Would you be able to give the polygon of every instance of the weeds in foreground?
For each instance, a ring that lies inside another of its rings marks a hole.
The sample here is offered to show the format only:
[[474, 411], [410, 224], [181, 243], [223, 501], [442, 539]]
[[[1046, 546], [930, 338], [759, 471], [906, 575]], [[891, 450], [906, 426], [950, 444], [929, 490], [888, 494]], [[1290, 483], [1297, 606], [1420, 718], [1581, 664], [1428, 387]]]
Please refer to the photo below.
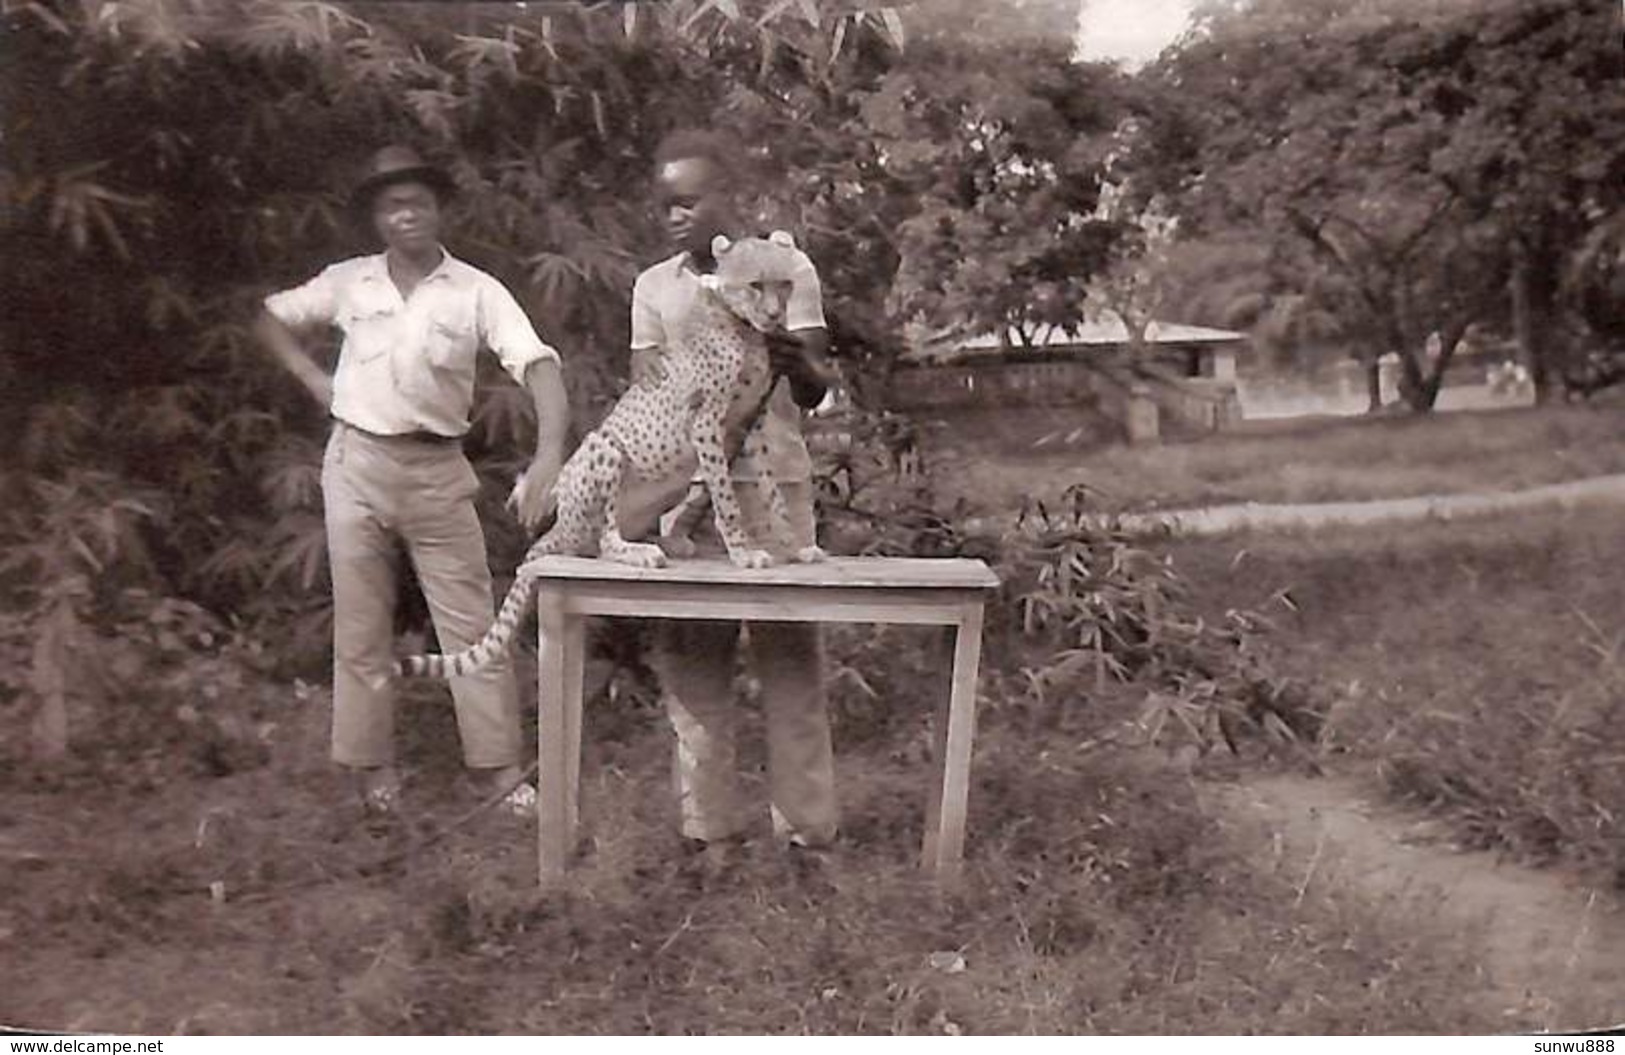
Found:
[[[343, 816], [327, 773], [290, 755], [224, 780], [178, 783], [125, 816], [89, 823], [55, 859], [0, 876], [7, 928], [34, 951], [28, 976], [7, 978], [8, 1016], [23, 1024], [163, 1032], [285, 1032], [846, 1033], [863, 1034], [1483, 1032], [1506, 1023], [1461, 995], [1464, 952], [1414, 922], [1295, 892], [1300, 875], [1267, 867], [1267, 854], [1202, 806], [1191, 784], [1148, 754], [1039, 746], [990, 717], [980, 737], [966, 878], [953, 893], [935, 892], [915, 871], [927, 765], [895, 753], [903, 729], [841, 755], [844, 842], [830, 855], [801, 860], [761, 838], [720, 863], [680, 852], [664, 797], [666, 738], [654, 727], [629, 740], [602, 742], [589, 727], [584, 852], [565, 889], [544, 897], [535, 890], [532, 833], [495, 818], [371, 881], [344, 877], [345, 866], [388, 841]], [[452, 787], [427, 776], [408, 795], [421, 820], [451, 809]], [[249, 898], [241, 892], [326, 870], [334, 879], [284, 898]], [[95, 847], [99, 868], [74, 867], [72, 851]]]
[[[1002, 584], [989, 609], [985, 660], [990, 705], [1023, 714], [1036, 734], [1087, 727], [1138, 743], [1236, 751], [1247, 737], [1292, 750], [1315, 737], [1321, 724], [1316, 702], [1302, 686], [1274, 676], [1257, 645], [1271, 627], [1264, 607], [1290, 608], [1279, 596], [1256, 610], [1234, 605], [1212, 620], [1193, 612], [1187, 582], [1164, 546], [1133, 537], [1093, 515], [1091, 489], [1069, 488], [1052, 514], [1041, 502], [1024, 503], [1014, 532], [1001, 532], [965, 497], [945, 500], [940, 473], [919, 460], [919, 436], [899, 431], [889, 416], [852, 411], [843, 422], [845, 443], [834, 458], [826, 452], [823, 513], [840, 539], [861, 540], [861, 553], [923, 557], [975, 557], [995, 567]], [[865, 649], [860, 642], [849, 656], [837, 655], [836, 683], [876, 699], [875, 681], [895, 681], [898, 667], [909, 667], [908, 652], [886, 647]], [[927, 653], [907, 676], [918, 677], [942, 657]]]
[[[1282, 874], [1250, 838], [1205, 811], [1184, 769], [1133, 747], [1182, 732], [1186, 745], [1224, 742], [1226, 715], [1249, 715], [1249, 691], [1294, 692], [1285, 676], [1339, 648], [1368, 672], [1383, 666], [1350, 646], [1385, 611], [1384, 640], [1437, 651], [1442, 639], [1510, 641], [1505, 628], [1471, 623], [1458, 591], [1514, 585], [1536, 598], [1565, 563], [1543, 542], [1516, 552], [1549, 556], [1509, 576], [1495, 544], [1416, 564], [1390, 553], [1335, 565], [1324, 581], [1272, 580], [1269, 548], [1220, 560], [1247, 588], [1211, 575], [1212, 552], [1189, 561], [1075, 524], [1054, 523], [1019, 539], [978, 538], [956, 517], [922, 504], [914, 517], [889, 515], [882, 544], [988, 554], [1007, 580], [992, 626], [966, 880], [952, 895], [937, 896], [913, 871], [922, 822], [933, 654], [894, 635], [831, 635], [846, 836], [836, 854], [799, 861], [760, 840], [725, 862], [682, 855], [670, 830], [665, 733], [636, 691], [591, 712], [584, 807], [589, 839], [568, 889], [546, 898], [535, 893], [531, 831], [490, 819], [379, 874], [360, 878], [355, 865], [384, 856], [413, 830], [370, 833], [354, 821], [322, 758], [320, 693], [280, 700], [276, 719], [256, 726], [265, 757], [222, 776], [177, 771], [113, 815], [100, 808], [101, 786], [75, 783], [50, 794], [9, 793], [10, 842], [50, 846], [0, 874], [0, 930], [38, 953], [28, 977], [3, 979], [15, 1019], [67, 1028], [208, 1032], [775, 1032], [928, 1033], [1109, 1032], [1200, 1033], [1486, 1032], [1523, 1026], [1463, 994], [1469, 950], [1428, 922], [1323, 896], [1302, 874]], [[424, 763], [409, 790], [414, 830], [456, 811], [449, 714], [430, 705], [408, 720], [408, 755]], [[1379, 722], [1400, 729], [1398, 696], [1388, 713], [1333, 711], [1323, 731], [1291, 725], [1320, 709], [1288, 699], [1277, 718], [1300, 744], [1317, 730], [1333, 745], [1369, 751]], [[1563, 665], [1617, 654], [1594, 594], [1572, 594], [1598, 629], [1557, 649]], [[1573, 733], [1549, 736], [1552, 765], [1609, 731], [1574, 710]], [[1422, 778], [1469, 768], [1470, 736], [1435, 747]], [[1295, 600], [1269, 636], [1253, 610], [1284, 585]], [[1192, 709], [1152, 724], [1156, 699], [1185, 691]], [[1580, 532], [1577, 548], [1605, 558], [1613, 539]], [[761, 744], [745, 743], [746, 780], [760, 781]], [[1424, 570], [1460, 567], [1455, 597]], [[1331, 614], [1337, 630], [1316, 647], [1304, 632]], [[1433, 590], [1458, 618], [1421, 609]], [[1212, 615], [1199, 603], [1220, 585], [1223, 604]]]
[[1463, 844], [1505, 850], [1525, 860], [1618, 870], [1625, 866], [1625, 690], [1619, 598], [1625, 594], [1625, 549], [1613, 509], [1503, 516], [1486, 522], [1335, 531], [1181, 544], [1175, 553], [1200, 588], [1200, 608], [1243, 603], [1286, 589], [1300, 607], [1263, 646], [1282, 677], [1314, 677], [1335, 701], [1328, 709], [1320, 748], [1374, 765], [1395, 795], [1446, 813]]

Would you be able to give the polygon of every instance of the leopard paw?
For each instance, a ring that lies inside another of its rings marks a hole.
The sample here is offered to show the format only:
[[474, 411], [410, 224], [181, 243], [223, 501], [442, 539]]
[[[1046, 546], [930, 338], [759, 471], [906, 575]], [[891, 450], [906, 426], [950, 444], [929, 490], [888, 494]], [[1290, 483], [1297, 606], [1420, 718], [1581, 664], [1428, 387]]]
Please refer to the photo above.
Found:
[[627, 543], [623, 546], [602, 554], [607, 559], [631, 566], [645, 568], [658, 568], [666, 566], [667, 562], [666, 554], [659, 545], [643, 543]]
[[816, 563], [825, 561], [828, 557], [827, 552], [817, 545], [811, 545], [797, 549], [793, 557], [797, 563]]
[[772, 555], [765, 550], [755, 549], [742, 549], [729, 552], [730, 561], [737, 567], [749, 569], [767, 568], [774, 563]]

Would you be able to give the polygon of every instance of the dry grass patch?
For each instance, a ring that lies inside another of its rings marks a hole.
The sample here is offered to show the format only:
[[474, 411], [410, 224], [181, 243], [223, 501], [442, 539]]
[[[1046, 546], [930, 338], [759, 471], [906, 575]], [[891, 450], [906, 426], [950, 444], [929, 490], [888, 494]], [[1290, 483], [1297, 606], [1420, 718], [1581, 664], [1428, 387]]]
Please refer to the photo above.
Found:
[[[3, 1016], [15, 1025], [138, 1032], [563, 1033], [1475, 1033], [1507, 1026], [1457, 983], [1475, 954], [1469, 946], [1410, 921], [1294, 893], [1295, 870], [1270, 863], [1267, 844], [1208, 815], [1185, 777], [1144, 755], [1037, 744], [1004, 728], [994, 714], [980, 741], [966, 881], [953, 895], [938, 895], [914, 869], [928, 766], [900, 738], [884, 737], [840, 757], [848, 831], [837, 853], [806, 865], [760, 840], [718, 867], [680, 852], [670, 828], [665, 736], [652, 725], [636, 736], [594, 743], [586, 770], [587, 850], [565, 890], [543, 898], [533, 886], [534, 834], [492, 817], [378, 875], [359, 879], [353, 869], [396, 843], [358, 830], [325, 771], [285, 757], [252, 774], [184, 783], [98, 811], [74, 812], [91, 791], [8, 792], [5, 810], [15, 834], [42, 834], [70, 812], [83, 821], [52, 858], [0, 873], [9, 941], [31, 954], [6, 961]], [[423, 770], [412, 800], [425, 824], [450, 814], [455, 792]], [[225, 902], [211, 902], [207, 883], [225, 877]], [[213, 812], [210, 830], [198, 837], [199, 816]]]
[[1282, 612], [1270, 658], [1284, 673], [1318, 681], [1336, 698], [1323, 736], [1323, 751], [1350, 753], [1372, 762], [1395, 794], [1447, 811], [1468, 845], [1502, 847], [1534, 861], [1562, 859], [1593, 869], [1625, 866], [1625, 692], [1625, 538], [1614, 510], [1581, 510], [1565, 513], [1525, 514], [1461, 523], [1246, 535], [1223, 541], [1179, 544], [1178, 558], [1210, 608], [1253, 603], [1284, 590], [1298, 611]]
[[1255, 423], [1233, 433], [1152, 447], [1117, 446], [1094, 451], [1056, 451], [1003, 445], [997, 425], [968, 433], [950, 427], [939, 442], [946, 451], [936, 464], [935, 478], [943, 490], [994, 509], [1016, 507], [1027, 495], [1055, 502], [1068, 486], [1081, 483], [1098, 492], [1103, 503], [1114, 509], [1185, 508], [1237, 502], [1291, 503], [1358, 500], [1517, 489], [1625, 471], [1625, 407], [1610, 404], [1591, 407], [1556, 407], [1413, 416]]

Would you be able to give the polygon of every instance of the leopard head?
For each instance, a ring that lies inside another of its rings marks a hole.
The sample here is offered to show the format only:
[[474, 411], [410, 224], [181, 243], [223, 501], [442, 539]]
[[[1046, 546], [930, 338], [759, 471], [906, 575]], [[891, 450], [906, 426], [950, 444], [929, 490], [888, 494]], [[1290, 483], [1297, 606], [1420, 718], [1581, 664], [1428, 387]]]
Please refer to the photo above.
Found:
[[766, 238], [751, 237], [734, 240], [720, 234], [713, 240], [712, 249], [718, 267], [714, 273], [705, 277], [704, 284], [719, 299], [729, 312], [755, 329], [766, 333], [783, 329], [788, 302], [796, 274], [808, 266], [807, 258], [796, 247], [788, 232], [776, 231]]

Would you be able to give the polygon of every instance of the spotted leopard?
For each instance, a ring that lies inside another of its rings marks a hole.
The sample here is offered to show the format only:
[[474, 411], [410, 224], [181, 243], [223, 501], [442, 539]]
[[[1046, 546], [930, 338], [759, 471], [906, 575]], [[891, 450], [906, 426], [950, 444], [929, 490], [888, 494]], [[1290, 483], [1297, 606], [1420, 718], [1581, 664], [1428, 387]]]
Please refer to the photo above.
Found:
[[[730, 408], [749, 373], [769, 369], [764, 333], [782, 328], [792, 277], [803, 258], [788, 234], [776, 231], [769, 238], [716, 239], [712, 245], [718, 269], [702, 280], [705, 290], [688, 316], [676, 327], [663, 359], [664, 375], [658, 382], [633, 385], [563, 466], [555, 485], [557, 517], [554, 527], [529, 548], [490, 631], [469, 649], [446, 655], [414, 655], [397, 662], [397, 674], [413, 677], [456, 677], [483, 669], [509, 648], [515, 630], [533, 603], [537, 561], [548, 555], [565, 554], [600, 557], [637, 566], [658, 567], [667, 561], [658, 545], [631, 542], [622, 537], [617, 521], [617, 497], [624, 479], [661, 480], [682, 468], [691, 447], [697, 459], [700, 477], [709, 493], [717, 527], [731, 561], [740, 567], [765, 567], [773, 562], [772, 555], [749, 538], [728, 471], [726, 432]], [[783, 540], [792, 537], [785, 501], [775, 482], [766, 476], [758, 481], [767, 499], [773, 528]], [[793, 550], [796, 561], [818, 561], [825, 555], [817, 546]]]

